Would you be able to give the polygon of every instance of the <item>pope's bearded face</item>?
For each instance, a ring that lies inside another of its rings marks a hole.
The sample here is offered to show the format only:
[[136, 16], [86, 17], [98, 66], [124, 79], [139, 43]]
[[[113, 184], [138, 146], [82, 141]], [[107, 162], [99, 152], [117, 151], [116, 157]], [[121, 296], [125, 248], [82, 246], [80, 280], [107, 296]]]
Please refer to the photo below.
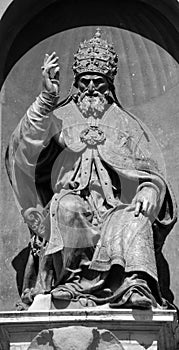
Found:
[[103, 112], [105, 108], [108, 103], [107, 97], [109, 93], [109, 84], [107, 80], [104, 76], [93, 74], [85, 74], [80, 77], [78, 81], [79, 96], [78, 101], [78, 105], [83, 114], [87, 116], [91, 114], [95, 117], [96, 117], [103, 113]]

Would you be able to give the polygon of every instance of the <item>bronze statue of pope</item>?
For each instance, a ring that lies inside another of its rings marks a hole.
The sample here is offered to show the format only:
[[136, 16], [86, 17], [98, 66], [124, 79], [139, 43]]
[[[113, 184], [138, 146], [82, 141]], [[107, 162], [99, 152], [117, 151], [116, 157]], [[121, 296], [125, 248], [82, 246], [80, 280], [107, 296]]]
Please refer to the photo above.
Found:
[[115, 91], [114, 78], [117, 72], [118, 57], [111, 44], [101, 38], [101, 34], [98, 29], [94, 37], [81, 43], [74, 60], [73, 68], [75, 93], [70, 93], [66, 99], [59, 103], [60, 87], [59, 59], [55, 52], [45, 56], [42, 68], [43, 90], [27, 111], [12, 135], [8, 151], [7, 168], [15, 194], [21, 208], [21, 212], [31, 232], [31, 248], [25, 270], [21, 298], [24, 304], [29, 306], [37, 294], [50, 294], [53, 302], [58, 304], [59, 309], [66, 301], [68, 307], [72, 302], [77, 307], [92, 307], [96, 306], [141, 308], [166, 307], [173, 301], [163, 294], [160, 282], [160, 266], [158, 257], [165, 239], [176, 221], [176, 207], [173, 195], [165, 177], [163, 164], [157, 144], [149, 130], [141, 120], [124, 109], [117, 98]]

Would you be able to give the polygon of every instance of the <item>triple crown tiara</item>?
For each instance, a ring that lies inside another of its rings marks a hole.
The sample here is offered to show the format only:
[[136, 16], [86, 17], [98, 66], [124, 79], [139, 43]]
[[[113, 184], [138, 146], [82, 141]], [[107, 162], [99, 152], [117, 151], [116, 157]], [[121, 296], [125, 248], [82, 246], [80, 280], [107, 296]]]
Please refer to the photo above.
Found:
[[117, 72], [117, 67], [118, 57], [112, 45], [108, 44], [107, 40], [101, 39], [100, 28], [97, 28], [96, 34], [89, 40], [85, 40], [82, 44], [81, 42], [77, 52], [74, 56], [74, 61], [73, 68], [75, 79], [80, 75], [86, 73], [99, 73], [106, 76], [113, 81], [115, 76]]

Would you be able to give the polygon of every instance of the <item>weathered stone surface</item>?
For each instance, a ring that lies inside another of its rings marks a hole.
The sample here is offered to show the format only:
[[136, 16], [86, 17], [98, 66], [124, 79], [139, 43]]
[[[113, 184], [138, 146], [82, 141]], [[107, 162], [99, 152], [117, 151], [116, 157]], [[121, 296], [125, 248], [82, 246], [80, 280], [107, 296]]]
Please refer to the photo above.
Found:
[[[50, 347], [53, 345], [52, 349], [60, 349], [55, 342], [56, 340], [56, 332], [49, 334], [49, 330], [62, 329], [62, 335], [68, 339], [67, 333], [64, 335], [64, 329], [68, 329], [71, 337], [72, 332], [71, 329], [78, 328], [77, 336], [73, 335], [72, 339], [77, 339], [77, 337], [83, 333], [79, 330], [85, 328], [89, 332], [90, 329], [97, 329], [100, 334], [99, 350], [106, 350], [106, 342], [107, 344], [107, 349], [111, 350], [115, 344], [106, 341], [109, 334], [116, 336], [123, 350], [179, 350], [179, 329], [176, 317], [176, 311], [172, 310], [148, 310], [112, 309], [107, 309], [88, 308], [79, 310], [47, 310], [12, 312], [0, 312], [0, 327], [4, 330], [0, 335], [0, 344], [3, 340], [2, 350], [27, 350], [33, 340], [38, 335], [41, 340], [41, 349], [49, 349], [44, 347], [44, 343], [42, 343], [43, 337], [46, 333], [46, 339], [51, 339], [52, 345], [47, 343]], [[92, 339], [93, 334], [90, 330], [90, 335], [84, 337], [84, 339]], [[38, 350], [40, 349], [34, 342], [34, 348], [31, 347], [30, 350], [34, 349]], [[101, 333], [103, 329], [107, 330], [107, 337], [105, 332]], [[90, 344], [88, 350], [93, 350]]]
[[[3, 57], [7, 57], [7, 64], [9, 68], [10, 61], [17, 59], [27, 50], [27, 46], [33, 46], [33, 40], [38, 40], [38, 36], [44, 39], [45, 35], [50, 37], [39, 44], [23, 57], [19, 63], [14, 67], [5, 83], [2, 101], [2, 213], [2, 225], [3, 229], [0, 237], [1, 253], [0, 261], [2, 280], [0, 306], [1, 310], [13, 310], [18, 299], [15, 277], [15, 272], [11, 265], [12, 258], [28, 244], [29, 234], [16, 207], [12, 192], [10, 188], [4, 166], [4, 156], [9, 136], [26, 109], [35, 97], [39, 88], [41, 59], [48, 50], [57, 50], [61, 60], [62, 93], [66, 96], [72, 81], [69, 68], [71, 64], [68, 57], [69, 50], [74, 52], [74, 47], [84, 34], [84, 31], [91, 31], [90, 25], [85, 28], [73, 26], [70, 17], [70, 24], [65, 24], [64, 32], [51, 36], [58, 28], [57, 23], [62, 31], [62, 23], [67, 22], [68, 16], [62, 17], [62, 12], [54, 11], [48, 19], [49, 26], [46, 25], [49, 11], [33, 23], [31, 21], [35, 12], [54, 1], [40, 0], [28, 0], [24, 2], [13, 2], [15, 7], [11, 7], [11, 17], [7, 21], [8, 25], [4, 31], [4, 41], [6, 45], [2, 45]], [[156, 43], [158, 35], [165, 44], [165, 37], [171, 36], [172, 47], [178, 52], [172, 30], [166, 30], [166, 25], [162, 25], [165, 15], [169, 22], [178, 24], [177, 11], [173, 11], [172, 17], [169, 10], [170, 6], [178, 7], [177, 0], [168, 0], [154, 1], [146, 0], [141, 2], [158, 8], [156, 28], [153, 24], [154, 12], [145, 6], [145, 12], [140, 11], [138, 20], [127, 4], [127, 14], [114, 8], [115, 13], [113, 26], [114, 38], [117, 44], [124, 43], [124, 51], [120, 48], [119, 53], [121, 65], [120, 74], [120, 81], [117, 83], [121, 102], [125, 107], [129, 108], [147, 124], [163, 149], [167, 167], [167, 173], [176, 193], [177, 198], [179, 198], [178, 189], [178, 126], [178, 76], [177, 69], [178, 65], [176, 59], [161, 46]], [[175, 304], [179, 303], [178, 289], [179, 281], [176, 277], [179, 270], [179, 266], [176, 262], [178, 258], [178, 225], [170, 236], [165, 245], [165, 254], [171, 268], [171, 281], [172, 289], [175, 295]], [[137, 35], [135, 29], [140, 27], [143, 33], [150, 31], [150, 41], [145, 36]], [[115, 18], [124, 28], [115, 28]], [[130, 24], [130, 31], [134, 25], [134, 31], [128, 33], [126, 21]], [[23, 31], [23, 23], [29, 23], [29, 27]], [[85, 24], [84, 16], [72, 16], [79, 19], [83, 18]], [[167, 41], [167, 47], [170, 48], [170, 37]], [[59, 15], [66, 20], [59, 21]], [[58, 12], [58, 22], [54, 19]], [[18, 39], [13, 45], [13, 38]], [[13, 47], [8, 55], [8, 48]], [[131, 16], [128, 21], [128, 17], [130, 9]], [[149, 23], [145, 27], [145, 19]], [[4, 77], [3, 65], [1, 72]], [[85, 12], [85, 6], [80, 9]], [[13, 31], [12, 29], [11, 20], [13, 20]], [[163, 27], [165, 32], [160, 33]], [[45, 33], [44, 29], [51, 32]], [[27, 66], [29, 74], [27, 78]], [[143, 80], [141, 72], [144, 72]], [[1, 4], [6, 1], [1, 0]], [[61, 2], [57, 2], [61, 7]]]
[[2, 326], [0, 326], [0, 350], [10, 350], [9, 335], [6, 329]]
[[44, 330], [37, 335], [32, 342], [28, 349], [29, 350], [53, 350], [51, 349], [60, 350], [96, 350], [94, 349], [103, 350], [122, 350], [124, 349], [117, 338], [113, 334], [113, 333], [107, 330], [100, 330], [96, 328], [91, 328], [80, 326], [70, 326], [59, 329], [57, 328], [46, 330]]

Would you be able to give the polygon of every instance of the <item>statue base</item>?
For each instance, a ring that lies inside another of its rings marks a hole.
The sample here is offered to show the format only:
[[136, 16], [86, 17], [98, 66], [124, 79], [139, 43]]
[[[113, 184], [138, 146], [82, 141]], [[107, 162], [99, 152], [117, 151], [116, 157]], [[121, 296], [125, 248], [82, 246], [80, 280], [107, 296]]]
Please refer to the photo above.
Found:
[[75, 309], [69, 310], [64, 309], [58, 310], [40, 311], [42, 310], [30, 311], [0, 312], [0, 349], [7, 350], [27, 350], [32, 340], [37, 334], [43, 330], [72, 326], [82, 326], [108, 330], [114, 334], [118, 339], [124, 350], [141, 350], [145, 349], [152, 350], [177, 350], [177, 340], [178, 328], [175, 310], [166, 310], [156, 309], [152, 310], [126, 309], [110, 309], [86, 308], [79, 310]]

